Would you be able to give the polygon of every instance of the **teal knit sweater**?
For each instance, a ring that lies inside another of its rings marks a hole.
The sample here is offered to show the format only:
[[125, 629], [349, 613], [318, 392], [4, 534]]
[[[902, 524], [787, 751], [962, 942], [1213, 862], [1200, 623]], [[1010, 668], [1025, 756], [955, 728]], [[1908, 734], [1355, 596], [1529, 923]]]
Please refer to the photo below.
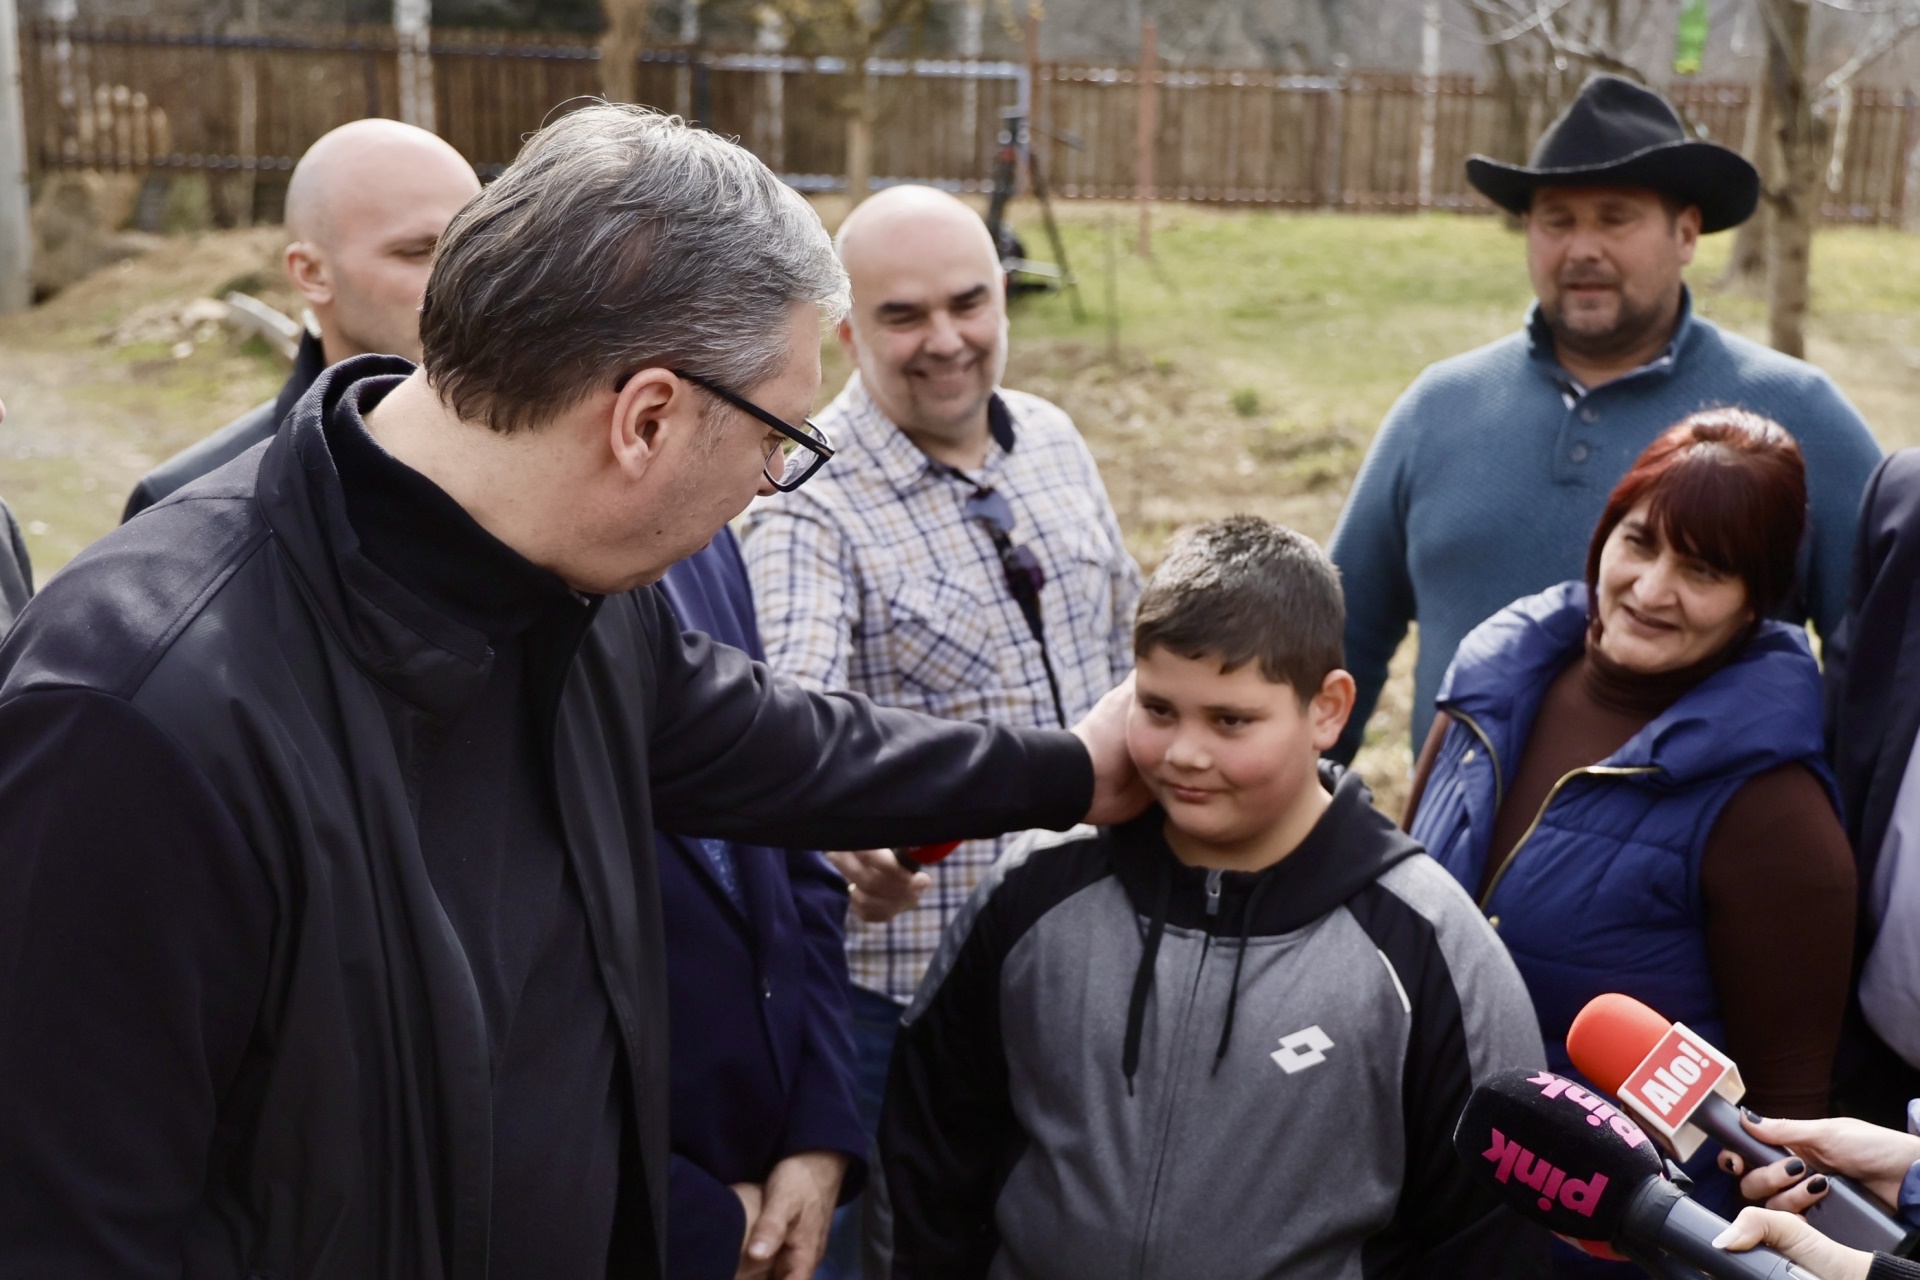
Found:
[[1583, 574], [1588, 543], [1612, 488], [1657, 435], [1693, 411], [1738, 406], [1777, 420], [1795, 436], [1806, 462], [1811, 518], [1793, 619], [1811, 618], [1824, 639], [1844, 614], [1858, 503], [1881, 451], [1861, 417], [1823, 372], [1693, 317], [1687, 296], [1673, 342], [1659, 360], [1583, 395], [1554, 360], [1551, 334], [1535, 306], [1523, 331], [1427, 368], [1393, 407], [1372, 443], [1333, 536], [1330, 553], [1342, 576], [1347, 605], [1346, 662], [1359, 687], [1358, 704], [1334, 756], [1350, 761], [1386, 678], [1388, 662], [1412, 622], [1420, 628], [1412, 734], [1416, 751], [1427, 735], [1441, 678], [1463, 636], [1507, 604]]

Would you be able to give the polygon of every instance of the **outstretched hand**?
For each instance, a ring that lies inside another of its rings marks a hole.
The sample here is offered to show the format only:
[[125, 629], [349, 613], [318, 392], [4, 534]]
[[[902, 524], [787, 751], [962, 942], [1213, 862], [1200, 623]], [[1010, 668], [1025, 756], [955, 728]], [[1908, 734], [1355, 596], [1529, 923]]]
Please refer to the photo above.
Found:
[[1823, 1280], [1867, 1280], [1874, 1255], [1838, 1244], [1819, 1232], [1797, 1215], [1749, 1206], [1712, 1242], [1716, 1248], [1741, 1252], [1763, 1245], [1770, 1247]]
[[1109, 826], [1125, 822], [1145, 811], [1151, 798], [1129, 754], [1126, 739], [1127, 718], [1134, 701], [1134, 678], [1130, 675], [1127, 680], [1104, 695], [1072, 731], [1085, 745], [1093, 762], [1095, 781], [1093, 800], [1084, 821], [1095, 826]]

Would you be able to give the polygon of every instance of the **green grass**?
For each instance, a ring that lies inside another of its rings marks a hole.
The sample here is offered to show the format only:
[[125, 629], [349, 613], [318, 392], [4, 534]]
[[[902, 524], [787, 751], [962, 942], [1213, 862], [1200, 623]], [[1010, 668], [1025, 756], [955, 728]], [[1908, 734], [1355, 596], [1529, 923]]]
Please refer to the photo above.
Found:
[[[1240, 212], [1163, 204], [1152, 211], [1152, 257], [1133, 253], [1139, 211], [1128, 205], [1057, 205], [1084, 312], [1078, 320], [1066, 295], [1024, 299], [1015, 304], [1008, 384], [1053, 398], [1072, 414], [1093, 448], [1133, 549], [1148, 565], [1180, 524], [1236, 511], [1255, 511], [1325, 539], [1374, 429], [1394, 399], [1425, 365], [1513, 331], [1531, 300], [1521, 236], [1492, 217], [1380, 217]], [[154, 343], [115, 350], [98, 342], [102, 332], [148, 303], [217, 294], [237, 280], [274, 281], [280, 236], [271, 229], [178, 239], [132, 267], [109, 269], [29, 316], [0, 323], [0, 394], [20, 412], [0, 432], [0, 490], [18, 510], [42, 578], [114, 524], [126, 491], [145, 469], [273, 391], [283, 371], [257, 344], [207, 347], [180, 361]], [[1920, 239], [1888, 230], [1827, 229], [1816, 239], [1810, 357], [1831, 372], [1890, 448], [1920, 443], [1920, 339]], [[1404, 676], [1385, 692], [1362, 764], [1389, 809], [1405, 780], [1407, 692]], [[1713, 289], [1732, 236], [1706, 240], [1691, 275], [1700, 312], [1760, 337], [1766, 319], [1759, 299]], [[1016, 220], [1032, 257], [1054, 257], [1033, 207], [1016, 207]], [[829, 338], [823, 401], [839, 389], [847, 367]]]
[[[1226, 212], [1161, 205], [1154, 210], [1151, 260], [1132, 253], [1138, 214], [1131, 208], [1059, 205], [1068, 257], [1078, 276], [1086, 319], [1076, 322], [1064, 295], [1023, 303], [1015, 321], [1016, 339], [1103, 345], [1107, 340], [1106, 266], [1109, 230], [1115, 247], [1118, 330], [1122, 347], [1145, 358], [1172, 361], [1227, 389], [1250, 391], [1273, 417], [1300, 425], [1353, 424], [1369, 433], [1401, 390], [1426, 364], [1512, 331], [1532, 299], [1521, 236], [1494, 218], [1437, 214], [1406, 217]], [[1813, 334], [1817, 361], [1822, 341], [1859, 351], [1862, 341], [1909, 367], [1913, 317], [1920, 314], [1920, 240], [1891, 230], [1840, 228], [1823, 231], [1815, 244]], [[1758, 337], [1764, 333], [1765, 311], [1759, 299], [1714, 289], [1733, 237], [1704, 239], [1691, 275], [1700, 312]], [[1886, 374], [1839, 361], [1833, 373], [1857, 400], [1882, 400]], [[1030, 254], [1051, 258], [1043, 230], [1030, 215], [1021, 224]], [[1890, 421], [1876, 424], [1890, 441], [1907, 442], [1910, 429]], [[1898, 392], [1911, 390], [1911, 379], [1895, 374]]]

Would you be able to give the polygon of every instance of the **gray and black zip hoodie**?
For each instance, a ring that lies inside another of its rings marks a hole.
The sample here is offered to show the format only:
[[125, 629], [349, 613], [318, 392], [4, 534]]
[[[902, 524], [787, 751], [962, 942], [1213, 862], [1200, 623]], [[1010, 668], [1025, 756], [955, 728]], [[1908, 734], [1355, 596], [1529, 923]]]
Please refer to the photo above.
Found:
[[1038, 1280], [1493, 1278], [1546, 1275], [1547, 1238], [1469, 1183], [1452, 1150], [1451, 1132], [1474, 1084], [1503, 1069], [1545, 1064], [1528, 994], [1496, 935], [1455, 882], [1375, 809], [1358, 776], [1323, 764], [1333, 804], [1291, 856], [1258, 874], [1212, 871], [1183, 865], [1167, 845], [1158, 808], [1127, 824], [1008, 852], [949, 931], [907, 1017], [895, 1052], [879, 1138], [884, 1201], [891, 1209], [890, 1275]]

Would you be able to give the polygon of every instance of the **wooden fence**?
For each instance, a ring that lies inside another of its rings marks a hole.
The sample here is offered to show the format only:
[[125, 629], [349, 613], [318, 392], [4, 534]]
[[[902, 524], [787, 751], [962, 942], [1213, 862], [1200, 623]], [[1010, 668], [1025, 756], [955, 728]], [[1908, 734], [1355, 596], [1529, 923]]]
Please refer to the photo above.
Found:
[[[1491, 89], [1468, 78], [1366, 73], [1310, 77], [1241, 70], [1156, 69], [926, 59], [870, 62], [866, 70], [880, 101], [872, 148], [876, 184], [915, 179], [971, 192], [989, 188], [1001, 112], [1018, 104], [1033, 110], [1036, 152], [1056, 194], [1065, 198], [1155, 198], [1257, 205], [1373, 210], [1489, 208], [1463, 180], [1466, 155], [1494, 150], [1499, 105]], [[399, 116], [399, 54], [390, 29], [328, 29], [244, 35], [87, 27], [41, 21], [24, 24], [22, 55], [32, 161], [37, 171], [63, 167], [230, 172], [282, 177], [309, 143], [332, 126], [367, 115]], [[808, 191], [844, 188], [846, 74], [837, 59], [660, 48], [641, 56], [639, 97], [740, 139], [795, 185]], [[488, 175], [511, 161], [523, 138], [565, 102], [597, 92], [597, 50], [567, 37], [440, 30], [430, 44], [437, 129]], [[1913, 93], [1861, 89], [1836, 119], [1824, 214], [1832, 220], [1899, 223], [1904, 212], [1908, 165], [1920, 141], [1920, 99]], [[1671, 93], [1708, 136], [1737, 147], [1744, 137], [1748, 86], [1683, 83]], [[1151, 147], [1140, 146], [1142, 121], [1150, 121]]]

